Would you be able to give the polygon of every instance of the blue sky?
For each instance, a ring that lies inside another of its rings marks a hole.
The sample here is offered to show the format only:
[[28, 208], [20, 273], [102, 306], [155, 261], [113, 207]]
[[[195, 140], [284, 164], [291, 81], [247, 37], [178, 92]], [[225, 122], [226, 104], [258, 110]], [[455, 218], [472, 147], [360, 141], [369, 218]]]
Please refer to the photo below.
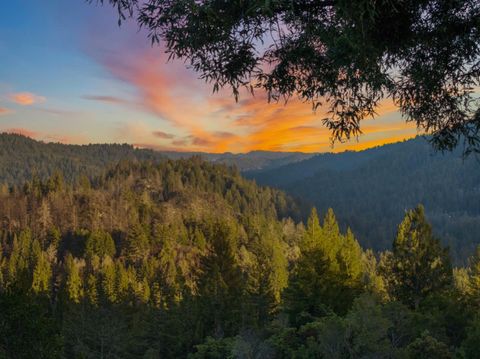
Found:
[[[151, 47], [146, 37], [132, 21], [118, 27], [115, 11], [107, 6], [103, 7], [80, 0], [19, 0], [1, 2], [0, 7], [0, 131], [23, 133], [39, 140], [70, 143], [127, 142], [138, 146], [159, 149], [221, 152], [225, 151], [244, 152], [257, 149], [281, 151], [299, 151], [318, 152], [331, 151], [328, 131], [321, 124], [321, 114], [313, 114], [309, 105], [295, 100], [287, 104], [267, 105], [263, 93], [253, 98], [245, 94], [237, 104], [227, 90], [213, 96], [210, 87], [197, 79], [197, 75], [184, 67], [182, 63], [167, 63], [160, 47]], [[387, 101], [380, 107], [378, 119], [365, 121], [363, 128], [365, 134], [356, 141], [336, 145], [332, 150], [361, 149], [414, 136], [417, 132], [413, 125], [406, 125], [392, 104]]]

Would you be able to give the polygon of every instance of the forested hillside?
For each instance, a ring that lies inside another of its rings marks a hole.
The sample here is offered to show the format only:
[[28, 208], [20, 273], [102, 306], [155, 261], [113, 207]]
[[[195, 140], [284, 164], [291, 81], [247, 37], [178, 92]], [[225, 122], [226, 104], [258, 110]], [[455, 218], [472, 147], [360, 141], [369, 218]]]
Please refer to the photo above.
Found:
[[234, 165], [241, 170], [248, 170], [273, 168], [312, 157], [312, 154], [256, 151], [245, 154], [234, 154], [230, 153], [218, 154], [187, 152], [160, 152], [147, 149], [138, 149], [126, 144], [102, 144], [80, 145], [67, 145], [59, 143], [47, 143], [36, 141], [27, 137], [15, 134], [0, 133], [0, 183], [13, 184], [22, 184], [31, 178], [34, 174], [43, 179], [48, 178], [57, 170], [61, 170], [67, 182], [78, 181], [83, 174], [88, 177], [99, 176], [106, 167], [117, 164], [120, 160], [141, 160], [159, 161], [166, 158], [177, 159], [188, 158], [194, 156], [200, 156], [204, 159], [216, 163]]
[[[214, 154], [200, 153], [196, 155], [210, 162], [234, 165], [249, 178], [253, 178], [260, 184], [284, 189], [302, 202], [302, 213], [304, 220], [309, 206], [315, 205], [321, 215], [332, 207], [337, 214], [341, 228], [345, 231], [348, 226], [356, 233], [363, 247], [381, 250], [389, 248], [391, 239], [406, 210], [422, 203], [425, 207], [428, 219], [433, 223], [436, 234], [451, 248], [455, 263], [464, 262], [480, 241], [480, 160], [473, 155], [465, 160], [461, 157], [461, 151], [450, 153], [433, 153], [429, 144], [422, 137], [412, 140], [358, 152], [331, 153], [318, 155], [297, 153], [280, 153], [257, 151], [245, 154]], [[92, 178], [101, 175], [105, 169], [123, 160], [160, 162], [167, 158], [178, 159], [193, 157], [194, 153], [160, 152], [144, 149], [136, 149], [132, 146], [111, 144], [81, 146], [39, 142], [23, 136], [8, 134], [0, 134], [0, 183], [21, 185], [34, 175], [44, 181], [58, 170], [62, 172], [66, 183], [79, 182], [82, 177]]]
[[428, 219], [433, 223], [435, 232], [452, 250], [456, 261], [465, 260], [480, 241], [480, 159], [474, 155], [463, 160], [460, 150], [450, 153], [434, 153], [430, 145], [425, 139], [419, 137], [412, 140], [379, 147], [359, 152], [349, 152], [337, 154], [322, 154], [305, 161], [266, 171], [248, 172], [247, 177], [254, 178], [260, 184], [282, 188], [292, 195], [297, 196], [316, 206], [321, 214], [331, 207], [335, 210], [342, 228], [350, 226], [364, 246], [380, 250], [388, 248], [397, 225], [407, 210], [420, 203], [424, 205]]
[[407, 212], [391, 241], [391, 250], [376, 254], [361, 247], [350, 230], [341, 231], [332, 209], [320, 217], [314, 209], [305, 224], [298, 221], [299, 211], [294, 201], [280, 191], [261, 187], [241, 177], [237, 170], [197, 159], [151, 162], [122, 162], [91, 180], [85, 177], [73, 184], [66, 183], [60, 170], [44, 181], [35, 177], [20, 186], [0, 187], [0, 358], [388, 358], [475, 358], [480, 348], [480, 321], [478, 317], [480, 289], [480, 249], [472, 254], [468, 267], [452, 269], [448, 250], [434, 237], [421, 206]]

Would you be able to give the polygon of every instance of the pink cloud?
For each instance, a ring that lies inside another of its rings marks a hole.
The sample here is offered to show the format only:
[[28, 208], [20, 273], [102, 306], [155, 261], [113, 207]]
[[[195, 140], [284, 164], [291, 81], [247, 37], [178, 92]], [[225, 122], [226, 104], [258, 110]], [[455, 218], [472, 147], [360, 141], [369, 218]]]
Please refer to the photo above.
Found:
[[64, 135], [54, 134], [44, 134], [40, 137], [43, 141], [50, 142], [60, 143], [67, 144], [74, 144], [85, 143], [87, 142], [84, 136], [78, 135], [68, 135], [62, 134]]
[[22, 92], [18, 93], [13, 93], [8, 95], [9, 100], [19, 105], [25, 106], [29, 106], [32, 105], [36, 103], [41, 103], [46, 101], [46, 97], [39, 96], [29, 92]]
[[0, 107], [0, 116], [5, 115], [6, 115], [13, 112], [13, 111], [7, 108]]
[[[127, 126], [118, 133], [122, 139], [134, 139], [133, 143], [151, 143], [149, 147], [164, 146], [167, 141], [173, 146], [183, 147], [188, 146], [191, 151], [225, 152], [223, 151], [244, 152], [255, 150], [286, 150], [316, 152], [332, 150], [329, 139], [331, 134], [322, 124], [322, 119], [325, 115], [325, 109], [320, 109], [315, 114], [310, 103], [306, 103], [294, 97], [286, 104], [282, 102], [269, 104], [266, 94], [260, 92], [253, 97], [245, 92], [237, 104], [227, 89], [212, 96], [210, 86], [198, 79], [198, 75], [186, 69], [182, 62], [167, 62], [161, 48], [139, 47], [139, 40], [123, 44], [117, 37], [116, 48], [89, 48], [89, 52], [113, 77], [135, 89], [137, 98], [128, 104], [151, 114], [168, 123], [166, 128], [174, 130], [175, 135], [162, 131], [154, 131], [138, 123]], [[117, 98], [106, 96], [88, 96], [88, 99], [113, 103], [124, 103]], [[387, 100], [379, 110], [379, 116], [395, 112], [395, 107]], [[396, 121], [385, 125], [385, 131], [394, 127], [402, 128], [403, 121]], [[337, 144], [335, 150], [344, 148], [342, 144]]]

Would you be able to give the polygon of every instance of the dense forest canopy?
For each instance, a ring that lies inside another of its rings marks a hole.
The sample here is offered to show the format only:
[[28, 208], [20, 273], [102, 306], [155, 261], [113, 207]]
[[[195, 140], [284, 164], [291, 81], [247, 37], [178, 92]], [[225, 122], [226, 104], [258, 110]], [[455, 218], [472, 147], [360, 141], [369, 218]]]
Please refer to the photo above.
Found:
[[156, 0], [99, 0], [114, 6], [118, 10], [119, 22], [133, 16], [153, 43], [161, 43], [170, 57], [182, 59], [217, 91], [223, 87], [230, 87], [237, 99], [243, 86], [253, 93], [254, 89], [266, 91], [269, 100], [287, 99], [295, 96], [312, 103], [314, 110], [323, 106], [329, 111], [323, 121], [331, 131], [333, 140], [349, 139], [361, 133], [361, 120], [374, 117], [383, 99], [391, 100], [399, 108], [406, 120], [415, 123], [420, 131], [431, 135], [432, 142], [437, 148], [452, 149], [463, 142], [467, 145], [466, 152], [480, 151], [480, 113], [477, 93], [480, 82], [480, 4], [477, 0], [360, 0], [352, 1], [338, 0], [316, 1], [294, 0], [254, 0], [240, 1], [194, 0], [160, 1]]
[[166, 158], [177, 159], [199, 156], [211, 162], [234, 165], [241, 170], [255, 170], [273, 168], [310, 158], [315, 154], [292, 152], [278, 152], [256, 151], [244, 154], [225, 153], [221, 154], [190, 152], [160, 152], [147, 149], [139, 149], [127, 144], [101, 144], [79, 145], [67, 145], [59, 143], [44, 143], [18, 134], [0, 133], [0, 183], [13, 184], [21, 184], [30, 179], [34, 174], [43, 179], [49, 178], [56, 170], [61, 170], [67, 183], [76, 181], [83, 175], [89, 177], [98, 176], [108, 167], [117, 163], [122, 160], [139, 160], [160, 161]]
[[479, 297], [480, 293], [480, 248], [472, 253], [467, 267], [452, 268], [449, 252], [434, 235], [421, 205], [407, 212], [393, 237], [390, 250], [378, 253], [363, 249], [350, 229], [342, 232], [332, 209], [320, 214], [313, 208], [305, 224], [299, 221], [299, 210], [294, 201], [280, 191], [257, 185], [243, 178], [236, 169], [206, 162], [197, 157], [188, 160], [124, 161], [90, 180], [86, 176], [74, 183], [66, 182], [60, 170], [45, 180], [34, 177], [19, 186], [2, 186], [0, 195], [0, 358], [363, 358], [476, 358], [480, 341]]
[[462, 158], [461, 150], [443, 153], [433, 151], [425, 139], [418, 137], [411, 140], [358, 152], [347, 152], [336, 154], [320, 154], [308, 160], [262, 171], [246, 171], [245, 175], [256, 180], [260, 184], [284, 189], [290, 194], [308, 201], [314, 205], [322, 213], [331, 207], [335, 210], [342, 228], [350, 226], [363, 246], [377, 250], [383, 250], [389, 248], [398, 223], [404, 215], [406, 210], [422, 203], [425, 207], [427, 217], [433, 224], [435, 234], [442, 238], [443, 243], [449, 245], [456, 262], [464, 262], [480, 242], [480, 162], [477, 156]]
[[22, 185], [34, 176], [44, 181], [60, 169], [67, 184], [78, 183], [84, 175], [89, 179], [100, 176], [107, 167], [114, 166], [123, 160], [161, 162], [167, 159], [186, 159], [196, 155], [210, 162], [235, 166], [248, 178], [254, 179], [260, 184], [283, 189], [296, 198], [300, 208], [300, 215], [305, 222], [311, 206], [315, 206], [323, 214], [330, 208], [334, 209], [342, 229], [352, 228], [362, 246], [376, 250], [390, 249], [391, 239], [406, 210], [422, 203], [425, 207], [427, 218], [434, 224], [434, 231], [451, 250], [454, 262], [464, 264], [480, 240], [477, 235], [480, 231], [480, 164], [477, 157], [462, 158], [460, 150], [442, 153], [434, 152], [426, 141], [421, 137], [395, 144], [386, 145], [358, 152], [315, 154], [256, 151], [243, 154], [224, 153], [220, 154], [172, 152], [159, 152], [146, 149], [136, 149], [130, 145], [105, 144], [81, 146], [39, 142], [23, 136], [11, 134], [0, 134], [0, 184], [11, 185]]

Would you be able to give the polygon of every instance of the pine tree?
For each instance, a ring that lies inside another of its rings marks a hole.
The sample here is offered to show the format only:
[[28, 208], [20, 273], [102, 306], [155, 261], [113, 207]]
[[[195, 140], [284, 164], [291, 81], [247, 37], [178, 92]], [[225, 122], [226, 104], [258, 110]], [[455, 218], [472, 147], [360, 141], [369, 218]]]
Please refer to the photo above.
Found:
[[200, 326], [204, 327], [204, 334], [218, 337], [229, 336], [235, 333], [241, 324], [242, 304], [242, 297], [244, 293], [243, 276], [235, 258], [236, 244], [235, 232], [229, 224], [225, 223], [215, 223], [211, 228], [209, 238], [211, 246], [209, 252], [201, 261], [201, 269], [202, 275], [199, 280], [198, 286], [199, 306], [199, 321]]
[[116, 278], [115, 265], [110, 257], [106, 256], [103, 260], [101, 270], [101, 286], [103, 294], [106, 300], [111, 303], [116, 303], [117, 299]]
[[83, 296], [82, 280], [79, 267], [72, 255], [68, 253], [65, 260], [66, 284], [65, 282], [67, 297], [72, 303], [79, 304]]
[[96, 255], [102, 258], [106, 256], [114, 257], [116, 252], [115, 244], [110, 234], [101, 230], [97, 230], [90, 233], [86, 241], [85, 248], [85, 252], [88, 258], [89, 257]]
[[322, 228], [321, 228], [316, 208], [314, 207], [312, 210], [307, 222], [307, 225], [302, 242], [301, 241], [303, 251], [307, 251], [311, 249], [316, 248], [320, 240], [320, 236], [322, 235]]
[[48, 261], [44, 252], [41, 252], [37, 257], [33, 272], [32, 289], [34, 293], [39, 294], [44, 294], [48, 295], [50, 292], [52, 274], [52, 270], [49, 262]]
[[331, 310], [344, 314], [352, 304], [354, 298], [362, 289], [361, 279], [364, 269], [361, 249], [350, 230], [347, 234], [347, 238], [341, 235], [334, 213], [331, 209], [326, 213], [322, 228], [319, 224], [318, 217], [315, 209], [313, 209], [307, 224], [301, 249], [302, 252], [291, 277], [284, 296], [286, 303], [286, 308], [292, 322], [298, 324], [297, 317], [301, 315], [311, 319], [324, 315]]
[[407, 212], [403, 221], [399, 226], [397, 236], [393, 244], [393, 252], [385, 256], [382, 264], [384, 277], [391, 297], [413, 308], [417, 309], [424, 298], [432, 294], [441, 292], [450, 286], [452, 282], [452, 271], [448, 249], [442, 247], [438, 239], [433, 236], [431, 226], [426, 220], [423, 206], [419, 206], [415, 209]]
[[99, 298], [98, 294], [97, 283], [97, 279], [93, 273], [91, 273], [87, 274], [85, 289], [85, 294], [87, 301], [95, 307], [98, 303]]
[[137, 224], [133, 224], [129, 229], [123, 245], [122, 254], [130, 263], [137, 263], [148, 256], [149, 248], [149, 240], [147, 235], [141, 225]]
[[469, 260], [469, 265], [467, 270], [468, 276], [468, 283], [467, 288], [469, 296], [472, 298], [476, 305], [480, 305], [480, 245], [476, 249], [475, 253]]

